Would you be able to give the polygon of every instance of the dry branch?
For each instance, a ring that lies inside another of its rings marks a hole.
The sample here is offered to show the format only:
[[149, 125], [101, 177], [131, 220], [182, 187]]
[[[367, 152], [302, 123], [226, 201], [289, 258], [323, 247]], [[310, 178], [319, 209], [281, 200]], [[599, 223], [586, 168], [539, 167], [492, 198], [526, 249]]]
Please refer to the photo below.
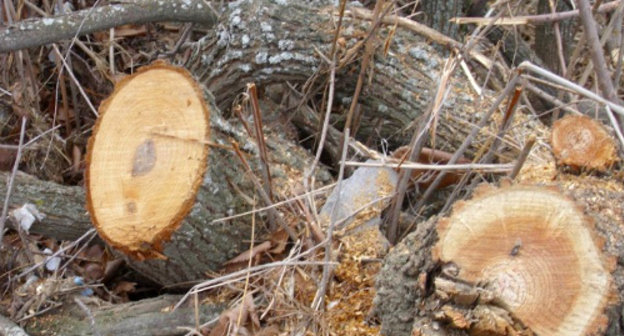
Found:
[[[492, 18], [470, 17], [459, 17], [451, 19], [451, 22], [458, 24], [475, 24], [486, 25], [493, 21], [493, 25], [523, 25], [531, 23], [536, 24], [546, 24], [579, 17], [579, 9], [576, 10], [566, 11], [547, 14], [521, 16]], [[602, 14], [615, 10], [622, 0], [616, 0], [600, 5], [595, 12]]]
[[[610, 101], [617, 104], [621, 104], [609, 73], [607, 69], [606, 62], [598, 34], [596, 23], [593, 17], [589, 3], [587, 0], [574, 0], [579, 9], [581, 21], [583, 24], [586, 38], [589, 48], [597, 79], [597, 81], [603, 96]], [[624, 118], [619, 115], [615, 117], [620, 125], [612, 125], [620, 128], [624, 127]]]
[[21, 21], [7, 27], [0, 31], [0, 53], [39, 46], [60, 41], [126, 24], [141, 24], [151, 22], [167, 21], [192, 22], [200, 24], [213, 25], [217, 20], [216, 14], [209, 4], [201, 0], [174, 0], [162, 1], [140, 0], [131, 0], [118, 4], [92, 8], [74, 12], [68, 15]]

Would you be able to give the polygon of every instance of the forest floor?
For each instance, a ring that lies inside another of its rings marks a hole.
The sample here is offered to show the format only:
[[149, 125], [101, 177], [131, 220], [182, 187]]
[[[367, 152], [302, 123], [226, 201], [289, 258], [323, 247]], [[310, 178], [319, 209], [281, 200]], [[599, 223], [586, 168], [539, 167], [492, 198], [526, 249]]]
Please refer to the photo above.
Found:
[[[349, 226], [366, 228], [352, 231], [346, 229], [335, 233], [330, 261], [334, 267], [323, 298], [324, 312], [317, 308], [321, 274], [318, 266], [289, 266], [290, 258], [309, 246], [291, 241], [283, 230], [230, 262], [219, 272], [207, 275], [207, 281], [263, 264], [280, 261], [284, 264], [261, 273], [245, 274], [232, 280], [222, 280], [208, 290], [189, 295], [186, 289], [161, 288], [133, 271], [100, 240], [92, 236], [86, 242], [64, 241], [28, 233], [28, 228], [19, 225], [34, 213], [28, 209], [10, 208], [8, 231], [3, 235], [0, 250], [0, 317], [7, 316], [15, 323], [29, 330], [36, 330], [68, 306], [77, 306], [84, 314], [83, 321], [93, 317], [90, 306], [103, 307], [130, 303], [172, 293], [178, 300], [186, 293], [183, 304], [194, 308], [204, 304], [224, 307], [209, 321], [197, 318], [180, 333], [190, 335], [279, 335], [379, 335], [381, 322], [372, 314], [375, 295], [375, 282], [390, 245], [381, 232], [379, 223], [366, 227], [366, 223], [381, 216], [383, 208], [357, 214]], [[36, 49], [37, 52], [17, 52], [3, 58], [6, 62], [0, 74], [0, 169], [8, 174], [14, 168], [43, 180], [70, 186], [83, 186], [87, 143], [96, 118], [81, 95], [86, 95], [95, 107], [111, 93], [116, 82], [139, 67], [160, 58], [175, 63], [179, 41], [188, 33], [193, 40], [206, 33], [196, 26], [189, 32], [190, 25], [160, 23], [140, 25], [125, 25], [78, 40], [70, 50], [65, 41], [57, 47]], [[622, 195], [624, 174], [617, 162], [606, 174], [581, 173], [580, 177], [558, 167], [550, 151], [550, 126], [545, 126], [535, 139], [537, 150], [531, 152], [516, 180], [542, 184], [557, 179], [566, 190], [584, 182], [585, 175], [608, 181], [600, 186]], [[423, 216], [406, 211], [400, 219], [401, 229], [413, 226], [444, 206], [448, 197], [455, 197], [454, 184], [437, 192]], [[71, 75], [62, 69], [61, 53], [72, 54]], [[279, 124], [269, 132], [291, 132], [298, 136], [303, 135], [291, 125], [284, 131]], [[389, 182], [381, 181], [375, 197], [384, 196]], [[324, 250], [318, 248], [309, 261], [324, 259]], [[322, 208], [328, 196], [328, 191], [316, 200], [318, 209]], [[412, 190], [408, 195], [410, 206], [419, 195]], [[325, 162], [334, 173], [338, 171], [337, 162]], [[503, 173], [482, 179], [497, 182]], [[15, 148], [29, 142], [34, 143], [21, 152]], [[306, 139], [300, 138], [300, 144], [309, 147]], [[296, 225], [300, 218], [286, 218]], [[528, 36], [533, 30], [527, 28], [521, 31]], [[69, 76], [80, 78], [79, 86]], [[261, 99], [270, 100], [268, 91]], [[578, 64], [590, 64], [585, 58]]]

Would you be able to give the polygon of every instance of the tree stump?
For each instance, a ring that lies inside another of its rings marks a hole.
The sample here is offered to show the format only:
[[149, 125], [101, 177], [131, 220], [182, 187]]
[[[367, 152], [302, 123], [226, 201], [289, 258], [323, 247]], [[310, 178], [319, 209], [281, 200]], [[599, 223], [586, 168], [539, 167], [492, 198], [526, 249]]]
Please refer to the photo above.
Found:
[[617, 205], [624, 199], [624, 188], [620, 185], [607, 197], [604, 187], [612, 182], [589, 181], [585, 178], [563, 183], [558, 187], [530, 186], [480, 187], [471, 200], [456, 204], [449, 218], [433, 218], [419, 225], [417, 229], [389, 253], [377, 281], [376, 313], [382, 319], [382, 334], [390, 335], [621, 335], [622, 268], [614, 262], [624, 241], [620, 226], [624, 212], [621, 205], [611, 208], [604, 207], [602, 201]]
[[617, 148], [614, 141], [603, 126], [597, 121], [586, 116], [567, 116], [556, 121], [553, 125], [551, 136], [551, 141], [553, 152], [558, 164], [567, 166], [576, 171], [587, 170], [605, 171], [613, 167], [614, 164], [619, 161], [617, 154]]

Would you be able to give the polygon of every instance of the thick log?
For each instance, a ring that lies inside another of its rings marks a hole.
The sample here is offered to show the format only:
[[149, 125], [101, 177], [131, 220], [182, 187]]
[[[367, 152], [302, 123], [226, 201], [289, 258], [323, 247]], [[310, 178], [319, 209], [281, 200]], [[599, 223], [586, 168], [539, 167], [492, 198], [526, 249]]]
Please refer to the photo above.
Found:
[[[541, 259], [549, 253], [535, 247], [540, 244], [526, 238], [510, 245], [508, 266], [515, 266], [513, 258], [526, 258], [528, 254], [536, 253], [530, 261], [508, 273], [517, 276], [481, 282], [470, 281], [461, 268], [464, 259], [483, 263], [486, 259], [453, 257], [457, 263], [445, 264], [439, 232], [448, 229], [449, 220], [434, 218], [419, 224], [416, 231], [409, 235], [388, 254], [377, 281], [376, 312], [382, 322], [382, 333], [388, 335], [478, 335], [488, 318], [505, 316], [494, 325], [503, 331], [487, 329], [488, 335], [529, 335], [533, 332], [556, 335], [622, 335], [622, 323], [624, 291], [624, 269], [615, 259], [621, 260], [624, 238], [620, 226], [624, 217], [624, 187], [621, 183], [593, 177], [560, 175], [555, 189], [551, 188], [546, 193], [558, 194], [562, 190], [565, 199], [574, 201], [581, 217], [590, 219], [584, 225], [574, 228], [573, 220], [562, 222], [557, 212], [563, 206], [558, 206], [547, 219], [561, 223], [566, 235], [573, 235], [563, 244], [558, 243], [559, 235], [552, 236], [552, 246], [558, 246], [557, 254], [567, 250], [561, 246], [568, 243], [577, 244], [576, 240], [586, 247], [575, 258], [570, 250], [547, 269], [521, 275], [523, 267], [545, 267]], [[589, 231], [602, 260], [584, 266], [578, 274], [586, 273], [582, 281], [595, 281], [601, 267], [609, 273], [610, 288], [601, 300], [581, 298], [572, 303], [566, 304], [571, 295], [586, 295], [605, 286], [593, 284], [590, 291], [570, 289], [549, 299], [541, 298], [546, 301], [536, 310], [556, 308], [558, 314], [571, 313], [576, 309], [590, 309], [577, 319], [567, 319], [567, 324], [556, 326], [553, 315], [527, 317], [527, 310], [515, 310], [535, 300], [529, 298], [535, 293], [522, 293], [522, 284], [530, 286], [544, 286], [554, 291], [575, 281], [573, 276], [562, 278], [550, 278], [551, 273], [568, 272], [584, 258], [592, 258], [591, 238], [587, 239], [575, 231], [583, 227]], [[552, 166], [546, 167], [541, 166], [524, 172], [520, 179], [524, 182], [537, 183], [551, 182], [556, 172]], [[505, 224], [498, 239], [489, 241], [491, 246], [504, 242], [504, 235], [513, 231], [513, 222], [498, 219]], [[466, 248], [460, 255], [473, 256], [481, 250]], [[549, 319], [551, 331], [544, 333], [543, 317]], [[458, 207], [454, 211], [462, 211], [468, 207], [469, 201]], [[488, 289], [495, 293], [494, 300], [487, 302], [489, 294]], [[521, 209], [532, 202], [514, 205], [514, 209]], [[502, 267], [505, 255], [495, 261]], [[465, 223], [457, 227], [470, 228], [471, 224]], [[474, 304], [464, 305], [477, 297]], [[485, 315], [483, 307], [490, 309]], [[532, 282], [531, 277], [540, 277]], [[497, 213], [493, 207], [489, 212]], [[539, 330], [530, 330], [528, 326]]]
[[[11, 208], [20, 207], [27, 203], [35, 205], [38, 211], [45, 216], [41, 221], [35, 221], [30, 228], [29, 232], [55, 238], [61, 240], [75, 240], [92, 228], [90, 219], [85, 207], [85, 195], [84, 188], [80, 187], [64, 186], [53, 182], [43, 181], [24, 173], [18, 172], [15, 177], [13, 190], [10, 196], [10, 202]], [[5, 172], [0, 172], [0, 195], [7, 195], [7, 182], [11, 174]]]
[[[225, 110], [250, 81], [261, 87], [274, 83], [286, 82], [303, 84], [311, 78], [328, 73], [328, 65], [318, 56], [319, 51], [327, 56], [331, 49], [338, 13], [332, 8], [310, 8], [303, 3], [293, 2], [241, 0], [230, 4], [219, 25], [192, 48], [185, 66], [200, 79], [215, 96], [218, 106]], [[427, 111], [435, 94], [446, 58], [428, 39], [400, 26], [393, 32], [391, 27], [382, 26], [378, 31], [378, 44], [360, 100], [360, 119], [357, 137], [363, 139], [377, 139], [381, 137], [395, 145], [408, 143], [414, 129], [415, 121]], [[492, 101], [492, 93], [487, 91], [481, 100], [459, 70], [451, 80], [449, 90], [439, 115], [435, 138], [436, 148], [452, 152], [458, 147]], [[347, 12], [343, 22], [342, 36], [347, 44], [340, 48], [338, 57], [350, 61], [337, 72], [335, 110], [348, 110], [359, 70], [359, 61], [364, 48], [356, 49], [370, 32], [371, 23]], [[309, 129], [319, 125], [310, 125], [310, 120], [321, 119], [303, 116], [309, 109], [294, 109], [292, 119], [298, 127]], [[542, 130], [540, 123], [521, 116], [511, 128], [519, 131]], [[468, 150], [468, 154], [475, 154], [483, 136]], [[334, 119], [340, 121], [345, 115], [338, 114]], [[518, 148], [510, 150], [518, 153]]]
[[[184, 63], [191, 72], [202, 80], [215, 95], [219, 107], [226, 109], [249, 81], [261, 86], [271, 83], [304, 83], [310, 79], [327, 73], [327, 66], [318, 53], [328, 55], [333, 40], [337, 13], [333, 7], [318, 7], [323, 1], [302, 2], [259, 0], [239, 0], [226, 5], [215, 29], [190, 47], [189, 56]], [[406, 143], [414, 130], [409, 126], [427, 110], [434, 95], [446, 58], [429, 39], [400, 26], [379, 28], [376, 39], [378, 48], [360, 99], [359, 134], [361, 138], [376, 138], [380, 135], [392, 144], [401, 145]], [[150, 3], [152, 15], [143, 12], [144, 0], [134, 0], [127, 3], [99, 8], [93, 13], [77, 12], [69, 16], [20, 23], [1, 32], [6, 40], [36, 40], [19, 34], [33, 34], [32, 27], [44, 26], [46, 31], [57, 32], [58, 40], [70, 34], [84, 34], [101, 28], [126, 22], [149, 22], [161, 20], [188, 20], [210, 24], [214, 22], [214, 15], [199, 1], [167, 2]], [[459, 72], [452, 81], [441, 112], [436, 133], [436, 143], [442, 150], [451, 151], [455, 148], [491, 101], [488, 92], [482, 100], [471, 89]], [[371, 30], [370, 23], [348, 10], [343, 25], [339, 56], [341, 66], [338, 72], [336, 105], [349, 105], [357, 76], [363, 41]], [[309, 128], [308, 119], [300, 116], [304, 111], [296, 110], [293, 119], [301, 128]], [[84, 25], [70, 24], [77, 18], [88, 14], [97, 18], [97, 22], [87, 21]], [[540, 126], [537, 122], [521, 123], [517, 123], [533, 129]], [[112, 13], [121, 12], [125, 21], [121, 22]], [[137, 6], [142, 8], [141, 14], [131, 15]], [[4, 50], [14, 50], [10, 45], [0, 43]]]
[[[93, 304], [84, 304], [90, 311], [88, 313], [76, 304], [70, 303], [58, 311], [29, 321], [25, 329], [31, 335], [49, 336], [54, 335], [76, 336], [83, 335], [119, 335], [138, 336], [151, 335], [166, 336], [185, 335], [190, 330], [184, 328], [194, 328], [196, 324], [194, 307], [183, 306], [173, 312], [172, 308], [182, 296], [174, 295], [163, 295], [163, 296], [122, 304], [106, 306], [100, 306]], [[217, 305], [209, 305], [201, 304], [198, 309], [199, 325], [216, 319], [225, 307]], [[83, 297], [79, 299], [85, 301]]]
[[[206, 278], [206, 272], [218, 270], [224, 263], [249, 247], [250, 218], [242, 217], [227, 221], [213, 222], [218, 219], [251, 210], [252, 206], [248, 201], [255, 193], [254, 183], [233, 150], [216, 147], [209, 152], [209, 165], [202, 185], [198, 191], [195, 204], [171, 240], [165, 244], [163, 254], [167, 256], [167, 260], [154, 260], [138, 261], [127, 257], [128, 265], [154, 282], [164, 285], [173, 285]], [[13, 208], [20, 207], [26, 202], [34, 204], [46, 218], [30, 227], [30, 232], [42, 234], [60, 239], [75, 239], [92, 227], [85, 209], [85, 194], [81, 187], [70, 187], [42, 181], [24, 174], [18, 174], [10, 200]], [[305, 168], [310, 165], [312, 158], [310, 154], [280, 134], [267, 133], [267, 142], [274, 194], [278, 200], [285, 198], [294, 186], [292, 181], [299, 181]], [[234, 140], [246, 155], [246, 159], [255, 171], [260, 171], [256, 143], [239, 127], [234, 126], [221, 117], [211, 98], [207, 96], [214, 112], [211, 117], [211, 142], [228, 147]], [[328, 183], [332, 177], [322, 168], [316, 177], [320, 184]], [[267, 233], [266, 228], [259, 226], [257, 236]], [[0, 183], [0, 192], [6, 195], [6, 183]], [[2, 173], [3, 177], [8, 178], [8, 174]]]

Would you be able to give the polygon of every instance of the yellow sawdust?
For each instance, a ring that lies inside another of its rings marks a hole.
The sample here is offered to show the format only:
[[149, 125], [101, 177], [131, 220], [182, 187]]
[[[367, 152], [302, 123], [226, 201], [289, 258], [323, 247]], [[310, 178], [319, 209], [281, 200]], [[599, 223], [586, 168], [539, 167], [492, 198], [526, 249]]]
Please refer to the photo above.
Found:
[[370, 325], [366, 320], [372, 305], [375, 294], [374, 285], [375, 278], [380, 268], [382, 259], [386, 248], [384, 239], [376, 227], [372, 227], [340, 239], [341, 246], [338, 265], [335, 270], [336, 282], [334, 282], [328, 295], [327, 300], [329, 307], [327, 311], [327, 319], [330, 331], [336, 335], [379, 335], [379, 327]]

